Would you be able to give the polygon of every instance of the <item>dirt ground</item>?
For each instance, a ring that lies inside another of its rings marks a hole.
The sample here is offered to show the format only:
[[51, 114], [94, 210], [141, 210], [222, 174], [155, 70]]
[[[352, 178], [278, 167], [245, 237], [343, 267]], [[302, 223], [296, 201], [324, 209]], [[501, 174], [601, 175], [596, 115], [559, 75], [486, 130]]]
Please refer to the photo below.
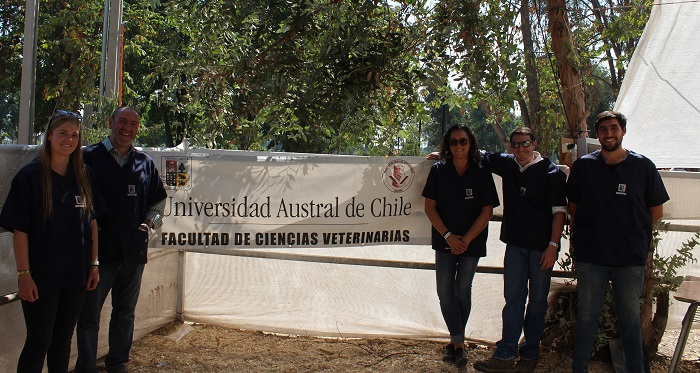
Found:
[[[171, 323], [135, 342], [128, 367], [129, 372], [358, 372], [460, 372], [458, 368], [441, 361], [443, 342], [419, 340], [378, 339], [349, 339], [285, 336], [255, 331], [247, 331], [204, 325], [192, 325], [192, 330], [176, 342], [177, 331], [183, 324]], [[571, 357], [559, 353], [543, 351], [537, 372], [570, 372]], [[692, 331], [686, 352], [684, 360], [678, 372], [700, 372], [698, 331]], [[472, 365], [474, 361], [490, 357], [494, 347], [476, 343], [469, 343], [469, 365], [460, 371], [474, 372]], [[666, 372], [675, 343], [662, 344], [661, 352], [670, 356], [659, 355], [653, 360], [652, 373]], [[592, 362], [589, 373], [611, 373], [615, 371], [609, 363]]]

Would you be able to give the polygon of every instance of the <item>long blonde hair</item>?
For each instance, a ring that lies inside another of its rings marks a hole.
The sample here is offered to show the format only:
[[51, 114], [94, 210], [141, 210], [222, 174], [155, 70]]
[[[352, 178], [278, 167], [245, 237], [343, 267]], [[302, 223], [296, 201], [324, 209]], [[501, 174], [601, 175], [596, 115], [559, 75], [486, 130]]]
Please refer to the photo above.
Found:
[[51, 218], [53, 210], [52, 197], [51, 142], [49, 139], [55, 128], [64, 123], [69, 122], [77, 125], [80, 129], [76, 148], [71, 154], [69, 158], [69, 166], [72, 170], [77, 183], [80, 195], [83, 203], [82, 207], [86, 213], [90, 211], [93, 203], [91, 189], [88, 174], [82, 158], [82, 143], [81, 116], [75, 113], [61, 110], [57, 110], [50, 119], [45, 130], [45, 140], [40, 149], [39, 159], [41, 164], [42, 176], [44, 216], [44, 221]]

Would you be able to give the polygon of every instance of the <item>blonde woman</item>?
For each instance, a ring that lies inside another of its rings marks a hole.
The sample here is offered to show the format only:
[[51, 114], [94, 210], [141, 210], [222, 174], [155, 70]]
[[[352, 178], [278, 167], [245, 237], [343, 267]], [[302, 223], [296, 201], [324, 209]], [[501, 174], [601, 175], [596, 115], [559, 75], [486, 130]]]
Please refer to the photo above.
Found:
[[97, 254], [97, 226], [92, 213], [95, 201], [88, 171], [82, 161], [81, 148], [81, 117], [75, 113], [59, 110], [52, 115], [45, 132], [45, 140], [41, 147], [39, 156], [21, 169], [13, 179], [9, 193], [0, 213], [0, 225], [13, 233], [13, 246], [17, 268], [19, 295], [25, 320], [27, 335], [17, 368], [18, 372], [41, 372], [46, 358], [49, 372], [67, 372], [73, 331], [82, 305], [86, 290], [94, 289], [99, 281]]

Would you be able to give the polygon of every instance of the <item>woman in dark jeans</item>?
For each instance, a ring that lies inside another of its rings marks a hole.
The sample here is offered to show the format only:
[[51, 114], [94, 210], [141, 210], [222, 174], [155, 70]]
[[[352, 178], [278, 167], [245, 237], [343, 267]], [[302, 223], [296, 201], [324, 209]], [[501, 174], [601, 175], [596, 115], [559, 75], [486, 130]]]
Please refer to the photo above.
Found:
[[459, 367], [465, 367], [468, 361], [467, 354], [464, 349], [465, 331], [471, 308], [471, 287], [479, 259], [486, 255], [487, 225], [493, 214], [493, 208], [500, 204], [491, 172], [481, 166], [481, 159], [476, 138], [471, 130], [466, 126], [452, 126], [443, 137], [440, 154], [441, 159], [432, 166], [422, 195], [425, 199], [425, 212], [432, 225], [432, 247], [435, 252], [436, 282], [441, 311], [450, 334], [451, 342], [446, 346], [443, 361], [453, 363]]
[[18, 364], [17, 372], [41, 372], [46, 358], [49, 372], [67, 372], [68, 368], [72, 335], [83, 301], [86, 290], [94, 289], [99, 280], [97, 256], [97, 226], [92, 213], [94, 199], [88, 171], [82, 161], [81, 150], [81, 117], [77, 114], [60, 110], [52, 115], [45, 132], [45, 140], [41, 147], [39, 156], [21, 169], [13, 179], [10, 190], [0, 215], [0, 225], [13, 233], [13, 245], [18, 277], [18, 287], [26, 326], [27, 336]]

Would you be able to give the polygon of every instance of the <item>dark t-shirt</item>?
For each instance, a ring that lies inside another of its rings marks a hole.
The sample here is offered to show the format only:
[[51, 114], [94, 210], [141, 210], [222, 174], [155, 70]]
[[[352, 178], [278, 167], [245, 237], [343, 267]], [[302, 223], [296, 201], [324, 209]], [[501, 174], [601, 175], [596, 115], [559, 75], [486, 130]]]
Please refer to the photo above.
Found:
[[567, 195], [570, 201], [577, 204], [571, 241], [576, 261], [608, 266], [646, 266], [647, 256], [651, 246], [652, 222], [649, 208], [661, 205], [670, 199], [653, 162], [642, 155], [628, 150], [627, 158], [614, 167], [607, 166], [599, 150], [581, 158], [574, 163], [567, 184]]
[[486, 155], [484, 159], [484, 166], [502, 178], [503, 200], [503, 219], [500, 238], [502, 242], [531, 250], [542, 252], [547, 248], [550, 240], [553, 217], [552, 208], [556, 206], [566, 207], [567, 203], [565, 191], [566, 175], [561, 171], [548, 158], [544, 158], [521, 172], [519, 167], [512, 154], [495, 153]]
[[[65, 177], [52, 171], [52, 216], [44, 221], [44, 213], [40, 161], [35, 159], [20, 170], [13, 180], [0, 216], [0, 226], [10, 231], [16, 230], [28, 234], [28, 247], [29, 261], [32, 277], [40, 290], [50, 289], [85, 288], [90, 262], [90, 255], [92, 248], [92, 233], [91, 228], [92, 216], [83, 210], [77, 183], [70, 167]], [[98, 191], [93, 193], [93, 211], [102, 212], [105, 208]], [[92, 184], [93, 192], [97, 188]]]
[[[499, 205], [498, 196], [491, 172], [482, 167], [471, 165], [461, 177], [457, 173], [451, 161], [439, 161], [431, 167], [422, 196], [436, 201], [436, 208], [439, 215], [450, 232], [459, 235], [465, 235], [481, 211], [482, 207], [490, 205], [495, 207]], [[478, 257], [486, 256], [486, 242], [488, 234], [488, 226], [470, 243], [469, 248], [463, 255]], [[432, 231], [432, 249], [437, 250], [443, 250], [449, 246], [441, 234], [433, 226]]]

